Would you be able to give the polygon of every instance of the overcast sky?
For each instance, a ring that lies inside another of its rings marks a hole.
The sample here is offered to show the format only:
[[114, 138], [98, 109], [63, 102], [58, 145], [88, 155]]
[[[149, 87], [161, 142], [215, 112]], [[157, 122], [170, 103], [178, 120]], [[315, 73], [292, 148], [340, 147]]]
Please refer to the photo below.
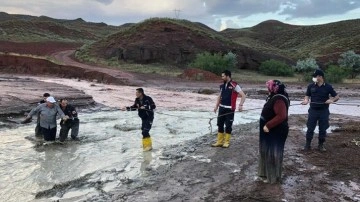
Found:
[[130, 22], [138, 22], [151, 17], [165, 17], [185, 19], [203, 23], [216, 30], [221, 30], [227, 28], [240, 28], [253, 26], [265, 20], [274, 19], [290, 24], [307, 25], [321, 24], [343, 20], [360, 18], [360, 0], [0, 0], [0, 11], [12, 14], [26, 14], [36, 16], [42, 15], [62, 19], [72, 19], [81, 18], [87, 21], [96, 22], [103, 22], [112, 25], [119, 25]]

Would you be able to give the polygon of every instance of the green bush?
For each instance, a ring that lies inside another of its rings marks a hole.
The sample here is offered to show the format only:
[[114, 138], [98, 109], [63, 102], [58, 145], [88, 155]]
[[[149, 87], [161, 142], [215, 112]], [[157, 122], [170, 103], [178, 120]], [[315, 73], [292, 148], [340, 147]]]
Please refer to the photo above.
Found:
[[271, 59], [261, 63], [261, 64], [259, 68], [260, 73], [271, 76], [293, 76], [294, 74], [294, 69], [283, 62]]
[[351, 79], [357, 78], [355, 77], [360, 74], [360, 55], [355, 53], [354, 51], [348, 51], [346, 52], [345, 52], [340, 55], [340, 59], [338, 61], [338, 65], [339, 63], [340, 67], [345, 68], [349, 71], [349, 75]]
[[325, 74], [325, 76], [326, 82], [333, 83], [342, 83], [343, 81], [349, 74], [347, 70], [341, 67], [335, 65], [331, 65], [326, 69]]
[[219, 53], [212, 54], [208, 52], [204, 52], [204, 53], [197, 54], [197, 55], [193, 63], [189, 64], [193, 67], [194, 67], [208, 71], [209, 71], [216, 74], [222, 74], [220, 73], [227, 69], [229, 70], [233, 69], [235, 67], [237, 63], [236, 56], [234, 53], [230, 52], [224, 56]]
[[313, 58], [307, 58], [303, 60], [298, 60], [296, 66], [294, 67], [296, 72], [300, 73], [302, 76], [302, 80], [305, 81], [311, 81], [312, 79], [312, 73], [316, 70], [314, 69], [318, 69], [319, 67], [315, 59]]

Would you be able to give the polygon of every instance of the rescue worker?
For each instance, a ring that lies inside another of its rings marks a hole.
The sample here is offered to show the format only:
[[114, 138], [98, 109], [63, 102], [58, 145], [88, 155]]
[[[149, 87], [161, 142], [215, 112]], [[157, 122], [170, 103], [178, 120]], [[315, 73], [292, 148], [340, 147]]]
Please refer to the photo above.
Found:
[[329, 109], [329, 105], [339, 100], [339, 96], [338, 95], [330, 84], [326, 83], [325, 84], [324, 73], [321, 69], [316, 69], [312, 76], [313, 76], [313, 83], [309, 84], [307, 88], [306, 95], [302, 103], [300, 104], [306, 105], [309, 103], [309, 99], [311, 99], [310, 106], [308, 113], [307, 127], [306, 138], [306, 143], [304, 147], [304, 151], [309, 151], [311, 148], [311, 142], [313, 138], [315, 128], [318, 122], [319, 127], [318, 146], [319, 151], [326, 151], [324, 144], [326, 136], [326, 131], [329, 127], [329, 116], [330, 114]]
[[66, 99], [60, 99], [60, 107], [61, 109], [64, 113], [66, 115], [70, 118], [65, 121], [63, 120], [60, 121], [60, 126], [61, 126], [59, 138], [60, 142], [64, 142], [67, 138], [70, 130], [71, 128], [71, 138], [74, 140], [78, 140], [79, 124], [78, 114], [76, 110], [72, 105], [68, 104], [68, 100]]
[[41, 104], [36, 107], [36, 108], [32, 109], [25, 119], [22, 123], [25, 123], [32, 118], [32, 116], [39, 113], [40, 115], [40, 121], [41, 133], [43, 134], [45, 142], [46, 141], [55, 141], [56, 136], [57, 126], [56, 119], [58, 114], [63, 120], [67, 120], [69, 117], [65, 115], [58, 105], [55, 104], [56, 100], [52, 97], [51, 96], [46, 99], [46, 103]]
[[[242, 97], [241, 98], [238, 108], [239, 112], [243, 110], [243, 105], [245, 101], [246, 97], [245, 93], [242, 90], [240, 86], [236, 82], [231, 79], [231, 73], [228, 69], [222, 72], [222, 76], [223, 83], [220, 87], [220, 93], [217, 100], [214, 110], [215, 114], [219, 108], [219, 111], [217, 121], [218, 129], [217, 142], [211, 145], [214, 147], [219, 147], [228, 148], [230, 144], [231, 133], [232, 131], [232, 126], [234, 119], [234, 115], [236, 108], [236, 101], [238, 96]], [[226, 127], [224, 130], [224, 123]]]
[[143, 149], [144, 151], [148, 151], [152, 150], [152, 141], [149, 132], [152, 126], [153, 121], [154, 117], [154, 112], [153, 110], [157, 107], [152, 99], [152, 98], [144, 94], [144, 92], [143, 88], [137, 88], [136, 91], [136, 98], [134, 104], [131, 106], [123, 108], [123, 110], [131, 111], [138, 110], [138, 114], [142, 121], [142, 125], [141, 128], [143, 137], [142, 141], [143, 145]]
[[[43, 136], [41, 132], [40, 121], [40, 112], [37, 116], [37, 124], [35, 130], [35, 136], [38, 138], [42, 138]], [[45, 103], [47, 98], [51, 96], [50, 95], [49, 93], [44, 93], [43, 95], [43, 99], [37, 104], [39, 105]]]

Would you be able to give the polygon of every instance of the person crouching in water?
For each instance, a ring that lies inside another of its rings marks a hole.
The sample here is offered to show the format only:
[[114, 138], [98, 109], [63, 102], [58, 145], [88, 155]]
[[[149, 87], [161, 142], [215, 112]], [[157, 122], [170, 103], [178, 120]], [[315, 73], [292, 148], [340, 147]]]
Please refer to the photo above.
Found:
[[148, 151], [152, 150], [152, 141], [149, 132], [152, 126], [153, 121], [154, 117], [154, 112], [153, 110], [157, 107], [152, 99], [152, 98], [144, 94], [144, 92], [143, 88], [139, 88], [137, 89], [136, 90], [136, 98], [134, 104], [131, 106], [123, 108], [123, 110], [132, 111], [138, 110], [138, 114], [142, 121], [142, 125], [141, 127], [143, 138], [142, 142], [143, 144], [143, 149], [144, 151]]
[[61, 109], [64, 113], [66, 115], [70, 118], [69, 119], [65, 121], [63, 119], [60, 123], [60, 127], [61, 126], [59, 138], [60, 142], [64, 142], [67, 139], [70, 128], [71, 130], [71, 138], [74, 140], [78, 140], [77, 135], [78, 137], [79, 127], [79, 123], [78, 114], [76, 110], [72, 105], [68, 104], [68, 100], [66, 99], [60, 99], [60, 107]]
[[23, 122], [25, 123], [26, 121], [31, 119], [32, 117], [33, 116], [39, 113], [40, 121], [41, 133], [43, 134], [45, 142], [46, 141], [55, 141], [57, 129], [57, 124], [56, 119], [58, 114], [63, 120], [67, 120], [69, 117], [65, 115], [58, 105], [55, 104], [56, 100], [52, 97], [51, 96], [46, 99], [46, 103], [41, 104], [36, 107], [36, 108], [32, 109]]
[[273, 184], [281, 181], [283, 156], [285, 142], [287, 138], [289, 130], [288, 123], [288, 110], [290, 103], [284, 84], [277, 80], [270, 80], [266, 83], [269, 93], [266, 102], [262, 110], [260, 120], [260, 126], [259, 149], [260, 157], [259, 162], [258, 175], [264, 182]]

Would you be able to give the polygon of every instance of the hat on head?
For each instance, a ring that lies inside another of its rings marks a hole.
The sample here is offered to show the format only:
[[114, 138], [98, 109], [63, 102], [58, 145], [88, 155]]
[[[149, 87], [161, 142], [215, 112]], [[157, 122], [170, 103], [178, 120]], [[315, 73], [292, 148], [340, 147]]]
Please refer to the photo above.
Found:
[[57, 101], [53, 98], [55, 97], [49, 96], [51, 97], [48, 97], [47, 96], [46, 101], [51, 103], [55, 103]]
[[322, 70], [318, 69], [316, 69], [313, 74], [312, 76], [315, 77], [320, 76], [324, 77], [324, 72]]

